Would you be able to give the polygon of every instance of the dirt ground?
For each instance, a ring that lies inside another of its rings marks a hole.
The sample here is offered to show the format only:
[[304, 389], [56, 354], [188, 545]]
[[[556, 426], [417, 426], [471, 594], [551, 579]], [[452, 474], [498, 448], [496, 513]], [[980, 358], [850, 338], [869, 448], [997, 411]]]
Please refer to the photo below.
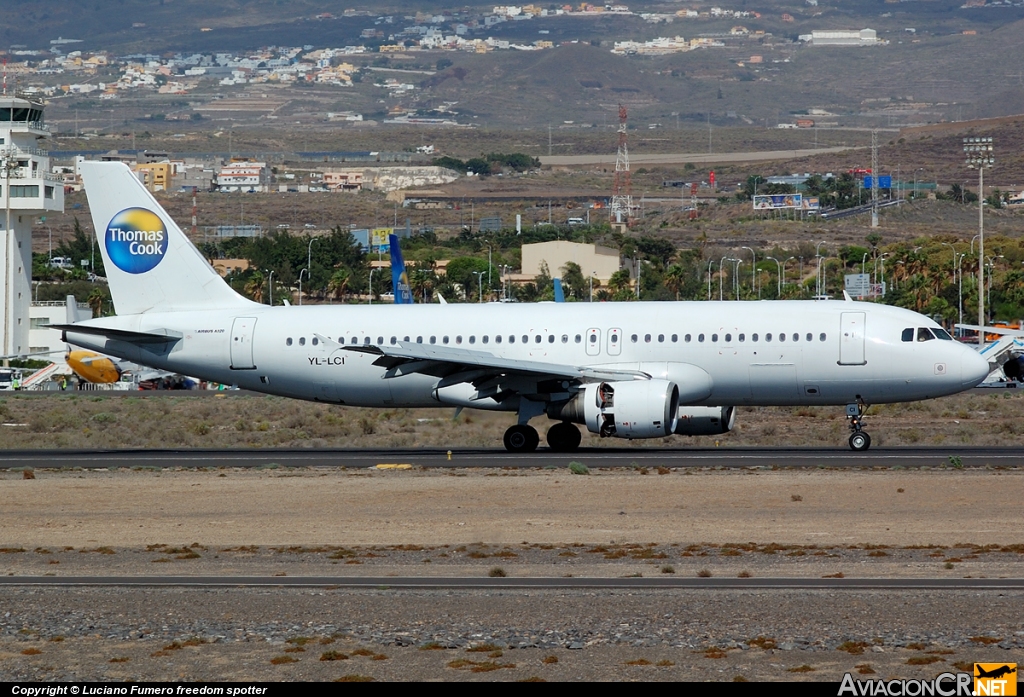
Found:
[[[314, 448], [501, 447], [503, 431], [515, 422], [512, 414], [468, 410], [453, 420], [453, 409], [367, 409], [335, 406], [236, 392], [198, 395], [166, 392], [90, 393], [6, 393], [0, 400], [0, 449], [71, 448], [271, 448], [275, 447]], [[923, 402], [872, 406], [865, 421], [875, 446], [922, 445], [952, 445], [995, 446], [1024, 445], [1024, 427], [1019, 416], [1024, 412], [1024, 395], [1014, 390], [991, 389], [974, 391]], [[634, 448], [741, 446], [845, 446], [848, 432], [842, 407], [756, 408], [740, 407], [733, 432], [719, 436], [666, 438], [630, 442]], [[623, 447], [627, 442], [583, 433], [583, 447]], [[543, 437], [553, 422], [536, 418], [533, 423]]]

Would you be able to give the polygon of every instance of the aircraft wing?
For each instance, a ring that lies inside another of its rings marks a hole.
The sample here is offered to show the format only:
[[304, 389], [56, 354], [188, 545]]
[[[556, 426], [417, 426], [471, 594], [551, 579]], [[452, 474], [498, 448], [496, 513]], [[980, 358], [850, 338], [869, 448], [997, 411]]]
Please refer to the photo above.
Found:
[[558, 379], [585, 382], [650, 379], [652, 375], [639, 371], [598, 369], [582, 366], [503, 358], [484, 351], [411, 343], [400, 343], [392, 346], [358, 345], [344, 346], [344, 350], [376, 355], [375, 365], [387, 368], [385, 379], [416, 373], [442, 378], [449, 378], [451, 382], [457, 382], [454, 377], [461, 374], [467, 376], [462, 381], [476, 383], [504, 375], [526, 377], [538, 380]]

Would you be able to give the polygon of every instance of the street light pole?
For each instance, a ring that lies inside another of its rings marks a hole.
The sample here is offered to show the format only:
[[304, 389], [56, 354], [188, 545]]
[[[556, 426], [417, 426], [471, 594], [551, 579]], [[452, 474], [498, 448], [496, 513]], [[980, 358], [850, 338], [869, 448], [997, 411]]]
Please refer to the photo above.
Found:
[[[319, 238], [314, 237], [310, 241], [308, 246], [307, 261], [307, 273], [311, 280], [311, 250], [313, 243], [319, 241]], [[301, 279], [301, 273], [300, 275], [300, 288], [299, 305], [302, 306]]]
[[309, 269], [302, 269], [298, 278], [299, 294], [299, 306], [303, 305], [302, 304], [302, 277], [303, 273], [307, 273]]
[[478, 302], [482, 303], [482, 278], [485, 272], [479, 272], [475, 271], [471, 272], [478, 277], [479, 298]]
[[751, 288], [752, 294], [756, 289], [756, 254], [752, 248], [748, 247], [741, 247], [744, 249], [751, 251], [753, 260], [752, 265], [752, 284]]
[[[984, 258], [984, 170], [994, 164], [994, 150], [992, 137], [971, 137], [963, 139], [963, 148], [966, 158], [966, 163], [969, 168], [977, 167], [979, 172], [979, 222], [978, 303], [978, 322], [980, 327], [985, 327]], [[980, 347], [985, 345], [985, 331], [980, 328], [978, 342]]]
[[369, 302], [368, 304], [372, 305], [372, 295], [373, 297], [372, 288], [372, 278], [373, 274], [377, 269], [371, 267], [369, 275]]

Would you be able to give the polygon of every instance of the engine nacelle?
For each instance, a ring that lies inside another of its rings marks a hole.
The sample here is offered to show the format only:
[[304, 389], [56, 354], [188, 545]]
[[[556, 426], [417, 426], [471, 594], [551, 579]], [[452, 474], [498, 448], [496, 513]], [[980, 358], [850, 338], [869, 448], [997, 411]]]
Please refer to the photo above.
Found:
[[678, 408], [678, 419], [673, 433], [679, 435], [694, 436], [723, 434], [732, 430], [735, 420], [735, 407], [686, 407]]
[[679, 390], [675, 383], [664, 380], [638, 380], [634, 381], [592, 383], [584, 386], [568, 403], [548, 410], [548, 414], [553, 418], [585, 424], [590, 432], [599, 434], [603, 437], [634, 438], [652, 438], [670, 436], [676, 428], [679, 399]]

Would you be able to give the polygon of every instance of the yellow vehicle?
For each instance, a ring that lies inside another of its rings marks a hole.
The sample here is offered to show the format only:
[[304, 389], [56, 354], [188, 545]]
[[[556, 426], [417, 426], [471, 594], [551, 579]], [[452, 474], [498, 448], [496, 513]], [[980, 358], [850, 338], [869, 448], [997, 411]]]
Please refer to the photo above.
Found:
[[79, 378], [91, 383], [106, 384], [117, 382], [121, 378], [122, 371], [113, 360], [105, 356], [87, 350], [73, 350], [67, 354], [66, 359], [67, 363]]

